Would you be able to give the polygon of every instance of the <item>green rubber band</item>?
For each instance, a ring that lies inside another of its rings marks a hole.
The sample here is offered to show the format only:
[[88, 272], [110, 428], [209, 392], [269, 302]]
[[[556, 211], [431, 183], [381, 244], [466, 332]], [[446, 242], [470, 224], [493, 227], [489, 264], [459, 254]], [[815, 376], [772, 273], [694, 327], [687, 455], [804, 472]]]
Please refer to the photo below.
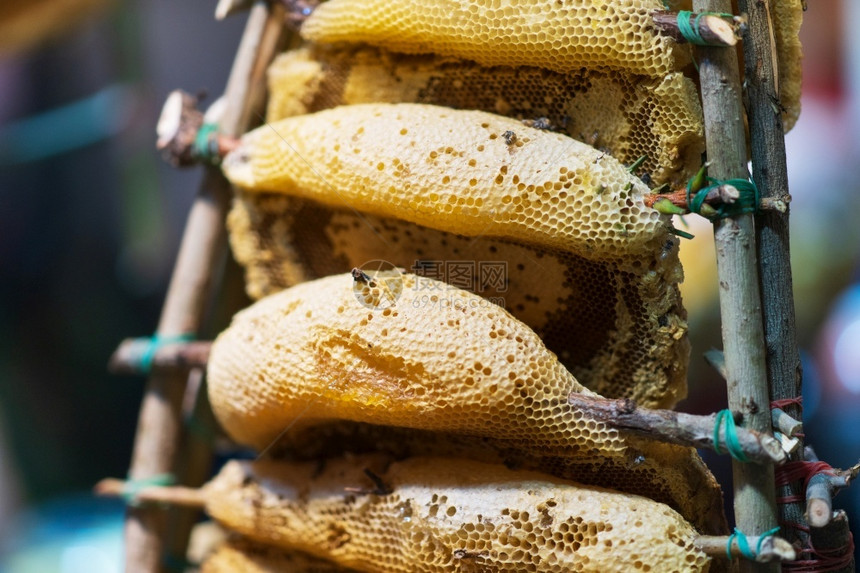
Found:
[[136, 480], [128, 479], [123, 486], [120, 496], [128, 505], [133, 506], [138, 506], [137, 498], [138, 494], [144, 489], [155, 486], [169, 486], [175, 484], [175, 478], [171, 473], [155, 474], [149, 477]]
[[737, 539], [737, 544], [742, 555], [747, 559], [754, 560], [756, 555], [751, 549], [748, 542], [745, 534], [735, 526], [733, 533], [729, 537], [727, 542], [726, 551], [728, 559], [732, 561], [731, 547], [733, 540]]
[[727, 17], [732, 18], [732, 14], [713, 12], [703, 12], [696, 15], [691, 25], [690, 21], [690, 17], [694, 14], [690, 11], [683, 10], [678, 12], [677, 17], [677, 23], [679, 31], [684, 39], [693, 44], [703, 46], [722, 46], [722, 44], [715, 44], [707, 42], [702, 36], [700, 32], [700, 21], [703, 16], [717, 16], [723, 18]]
[[187, 342], [194, 340], [194, 334], [189, 333], [171, 336], [163, 336], [156, 334], [149, 338], [149, 344], [146, 350], [139, 360], [138, 368], [142, 373], [147, 374], [151, 371], [153, 359], [156, 353], [161, 346], [174, 343]]
[[715, 453], [722, 454], [720, 443], [720, 428], [725, 421], [726, 448], [731, 457], [741, 462], [748, 462], [749, 460], [740, 445], [736, 430], [734, 419], [730, 410], [724, 409], [717, 413], [715, 421], [713, 437]]
[[213, 164], [218, 164], [221, 158], [218, 152], [218, 145], [216, 136], [218, 132], [218, 125], [213, 123], [204, 123], [200, 128], [196, 136], [193, 147], [192, 154], [197, 158], [205, 162]]
[[[723, 180], [707, 177], [709, 185], [695, 192], [692, 189], [693, 179], [688, 181], [686, 189], [686, 199], [689, 211], [714, 221], [736, 216], [747, 213], [754, 213], [758, 211], [761, 200], [759, 190], [753, 181], [738, 178], [734, 179]], [[701, 212], [709, 192], [722, 185], [729, 185], [735, 187], [739, 193], [739, 197], [733, 204], [722, 204], [713, 209], [714, 213], [706, 214]]]
[[759, 555], [761, 552], [761, 548], [762, 544], [766, 538], [771, 537], [775, 535], [780, 531], [780, 527], [777, 526], [767, 531], [760, 536], [756, 546], [756, 555]]
[[733, 557], [731, 553], [732, 542], [737, 539], [738, 546], [741, 553], [744, 557], [751, 560], [755, 560], [756, 556], [760, 554], [762, 544], [766, 538], [774, 536], [780, 529], [779, 525], [759, 536], [755, 552], [751, 551], [747, 537], [741, 530], [735, 527], [733, 533], [729, 536], [726, 547], [727, 558], [731, 561]]

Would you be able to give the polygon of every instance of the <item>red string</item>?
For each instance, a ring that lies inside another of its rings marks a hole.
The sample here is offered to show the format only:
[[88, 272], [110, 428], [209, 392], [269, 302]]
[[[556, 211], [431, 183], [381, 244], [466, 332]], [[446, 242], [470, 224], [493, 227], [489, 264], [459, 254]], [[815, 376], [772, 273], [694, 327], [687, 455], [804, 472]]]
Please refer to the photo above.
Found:
[[819, 461], [814, 462], [802, 461], [793, 461], [784, 464], [775, 468], [775, 484], [777, 487], [787, 485], [795, 481], [803, 480], [805, 489], [810, 479], [815, 475], [820, 473], [824, 473], [828, 475], [835, 475], [834, 468], [825, 462]]
[[794, 398], [788, 398], [771, 401], [770, 406], [771, 409], [777, 408], [781, 409], [789, 405], [795, 405], [802, 408], [803, 397], [796, 397]]
[[[847, 568], [853, 561], [854, 546], [853, 535], [848, 531], [848, 539], [845, 545], [841, 547], [825, 549], [815, 549], [811, 544], [800, 551], [801, 555], [811, 556], [806, 559], [800, 559], [782, 564], [783, 572], [800, 573], [823, 573], [841, 570]], [[795, 523], [787, 525], [809, 532], [809, 528]]]

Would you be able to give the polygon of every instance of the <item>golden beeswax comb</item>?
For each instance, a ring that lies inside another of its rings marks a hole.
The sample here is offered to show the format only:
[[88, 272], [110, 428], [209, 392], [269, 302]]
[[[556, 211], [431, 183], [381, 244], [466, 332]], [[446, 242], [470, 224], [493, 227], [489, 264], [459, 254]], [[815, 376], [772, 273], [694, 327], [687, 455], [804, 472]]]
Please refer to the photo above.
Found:
[[535, 66], [565, 73], [581, 69], [612, 69], [659, 79], [689, 63], [689, 48], [659, 34], [652, 20], [652, 12], [665, 9], [660, 0], [575, 0], [564, 2], [537, 2], [522, 0], [494, 3], [481, 0], [451, 1], [403, 0], [396, 2], [381, 0], [329, 0], [316, 8], [301, 27], [301, 34], [305, 39], [318, 43], [365, 43], [404, 53], [432, 53], [472, 60], [482, 65]]
[[253, 542], [246, 539], [234, 536], [220, 544], [203, 562], [200, 567], [200, 573], [349, 573], [355, 570], [298, 552]]
[[399, 459], [410, 457], [441, 457], [470, 460], [539, 472], [586, 485], [594, 485], [644, 497], [663, 503], [679, 513], [701, 533], [711, 535], [724, 535], [729, 532], [723, 508], [722, 492], [715, 479], [694, 450], [628, 438], [627, 456], [623, 457], [599, 454], [584, 457], [574, 451], [551, 456], [545, 455], [538, 450], [511, 448], [509, 443], [484, 437], [343, 421], [334, 421], [288, 434], [267, 452], [272, 458], [311, 461], [352, 454], [384, 453]]
[[223, 160], [223, 171], [231, 182], [246, 189], [279, 191], [332, 206], [345, 206], [364, 213], [401, 219], [452, 233], [510, 238], [589, 257], [629, 257], [649, 251], [655, 241], [665, 237], [668, 218], [645, 206], [643, 199], [650, 190], [618, 161], [593, 148], [563, 135], [526, 127], [515, 120], [483, 112], [417, 104], [366, 104], [340, 107], [265, 125], [243, 136], [240, 145]]
[[622, 163], [629, 164], [642, 157], [646, 157], [638, 173], [649, 175], [654, 186], [668, 181], [680, 188], [699, 168], [704, 145], [701, 109], [695, 84], [678, 72], [655, 79], [606, 70], [580, 70], [566, 75], [535, 67], [483, 67], [467, 61], [429, 55], [404, 55], [367, 47], [334, 49], [318, 46], [306, 46], [280, 55], [268, 69], [269, 96], [267, 118], [269, 122], [343, 105], [366, 103], [428, 103], [462, 109], [477, 109], [511, 117], [565, 133], [609, 153]]
[[516, 446], [549, 453], [572, 453], [626, 456], [626, 440], [610, 427], [585, 418], [566, 403], [570, 392], [588, 393], [547, 349], [534, 332], [503, 309], [478, 296], [434, 280], [394, 271], [363, 283], [347, 273], [304, 283], [262, 300], [237, 314], [231, 325], [214, 341], [208, 364], [208, 390], [214, 413], [225, 430], [237, 442], [265, 450], [288, 428], [294, 430], [336, 419], [494, 437]]
[[229, 462], [203, 490], [207, 512], [229, 529], [260, 542], [304, 551], [362, 571], [388, 572], [513, 571], [552, 572], [572, 571], [611, 572], [677, 571], [686, 572], [708, 571], [712, 560], [694, 545], [698, 533], [680, 515], [663, 505], [646, 498], [568, 482], [534, 472], [518, 471], [473, 461], [438, 458], [417, 458], [391, 463], [374, 455], [316, 463], [288, 464], [273, 461]]

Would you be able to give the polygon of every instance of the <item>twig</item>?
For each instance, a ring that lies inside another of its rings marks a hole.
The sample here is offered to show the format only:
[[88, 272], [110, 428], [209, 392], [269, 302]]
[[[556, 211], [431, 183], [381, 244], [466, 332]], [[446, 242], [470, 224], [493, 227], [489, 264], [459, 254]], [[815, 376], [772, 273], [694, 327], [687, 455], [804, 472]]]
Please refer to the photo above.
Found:
[[[205, 161], [198, 153], [195, 146], [200, 130], [204, 123], [204, 114], [197, 109], [197, 98], [181, 90], [175, 90], [169, 94], [164, 105], [157, 126], [157, 148], [168, 163], [177, 167], [188, 167]], [[213, 133], [211, 144], [218, 157], [222, 157], [238, 145], [238, 139], [219, 133]]]
[[[177, 486], [149, 486], [136, 491], [131, 501], [143, 504], [158, 504], [177, 505], [185, 507], [200, 508], [205, 507], [205, 497], [202, 489]], [[112, 478], [106, 478], [97, 483], [93, 490], [96, 495], [106, 497], [123, 497], [127, 495], [128, 481]]]
[[[720, 296], [723, 347], [726, 365], [728, 404], [730, 411], [743, 415], [743, 427], [766, 434], [771, 432], [770, 401], [767, 385], [764, 341], [757, 264], [755, 254], [755, 231], [752, 213], [716, 221], [714, 229]], [[747, 177], [746, 160], [746, 142], [737, 57], [732, 49], [702, 47], [698, 49], [700, 79], [705, 126], [706, 145], [711, 175], [718, 180]], [[773, 528], [777, 523], [773, 467], [769, 465], [746, 464], [732, 461], [735, 519], [740, 529], [751, 534], [758, 534]], [[693, 0], [693, 9], [700, 12], [728, 12], [732, 9], [730, 0]], [[778, 566], [752, 566], [741, 564], [741, 571], [764, 570], [777, 572]]]
[[[308, 18], [316, 7], [320, 4], [322, 0], [272, 0], [284, 6], [286, 10], [285, 21], [293, 30], [298, 30], [303, 22]], [[232, 15], [249, 9], [253, 3], [253, 0], [219, 0], [215, 14], [216, 19], [222, 20]]]
[[850, 481], [845, 475], [831, 475], [823, 472], [814, 475], [809, 479], [806, 489], [806, 514], [810, 527], [817, 528], [826, 526], [831, 520], [833, 514], [832, 503], [832, 497], [838, 490], [847, 487]]
[[[718, 16], [710, 15], [704, 15], [699, 18], [698, 25], [698, 31], [702, 38], [709, 44], [729, 47], [737, 44], [743, 20], [737, 17], [730, 21]], [[680, 31], [678, 23], [678, 13], [663, 11], [655, 11], [652, 16], [655, 25], [665, 34], [682, 43], [688, 41]], [[691, 26], [695, 25], [697, 14], [691, 14], [689, 18]]]
[[[796, 557], [796, 553], [792, 545], [782, 538], [774, 536], [766, 536], [758, 552], [755, 556], [755, 561], [761, 563], [788, 561], [793, 561]], [[695, 546], [709, 556], [726, 558], [726, 549], [729, 542], [729, 536], [700, 536], [694, 540]], [[741, 551], [737, 538], [732, 539], [731, 552], [733, 557], [747, 558]], [[746, 536], [747, 543], [750, 548], [757, 548], [760, 536]]]
[[[716, 450], [719, 445], [714, 443], [713, 437], [716, 420], [716, 414], [701, 416], [666, 410], [639, 408], [634, 401], [627, 399], [610, 399], [573, 393], [568, 398], [569, 404], [590, 418], [604, 422], [618, 429], [628, 431], [657, 440], [683, 445]], [[773, 437], [754, 431], [737, 428], [737, 435], [741, 448], [750, 460], [766, 464], [783, 462], [786, 458], [780, 444]], [[722, 444], [726, 444], [726, 429], [724, 425], [720, 430], [720, 439]]]
[[806, 490], [806, 514], [810, 527], [817, 528], [825, 527], [830, 521], [833, 516], [832, 497], [841, 489], [848, 487], [860, 472], [860, 463], [845, 470], [833, 469], [816, 473], [807, 481]]
[[712, 348], [704, 353], [704, 359], [725, 381], [727, 378], [727, 374], [725, 364], [725, 358], [723, 352], [717, 349]]
[[771, 408], [772, 425], [787, 436], [792, 437], [803, 431], [803, 426], [802, 422], [794, 418], [788, 414], [782, 408]]
[[[672, 210], [672, 214], [684, 214], [689, 211], [686, 196], [686, 190], [682, 189], [667, 193], [657, 193], [646, 196], [644, 200], [645, 205], [662, 211], [666, 208], [660, 205], [667, 202], [678, 210]], [[711, 206], [718, 206], [724, 204], [733, 204], [739, 197], [739, 192], [732, 185], [722, 185], [708, 192], [703, 204]], [[761, 197], [759, 209], [767, 211], [785, 212], [792, 198], [788, 194], [780, 197]]]
[[[188, 368], [205, 366], [208, 360], [211, 342], [207, 341], [198, 341], [194, 342], [185, 342], [167, 343], [158, 347], [153, 354], [151, 363], [153, 367], [160, 368], [189, 369]], [[111, 357], [108, 367], [111, 372], [117, 374], [136, 374], [140, 373], [141, 360], [151, 351], [151, 340], [147, 338], [131, 338], [123, 341]]]
[[778, 431], [774, 431], [774, 437], [780, 444], [783, 450], [788, 454], [792, 454], [798, 450], [800, 446], [800, 440], [786, 435]]

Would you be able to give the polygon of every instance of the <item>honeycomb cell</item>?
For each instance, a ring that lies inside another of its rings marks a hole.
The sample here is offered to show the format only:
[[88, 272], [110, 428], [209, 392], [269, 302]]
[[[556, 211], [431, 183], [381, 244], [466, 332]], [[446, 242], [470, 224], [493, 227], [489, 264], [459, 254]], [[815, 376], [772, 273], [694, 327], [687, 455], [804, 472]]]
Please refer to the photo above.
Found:
[[[673, 510], [649, 499], [561, 480], [541, 474], [472, 461], [441, 458], [413, 458], [395, 462], [374, 455], [347, 460], [335, 459], [324, 463], [287, 464], [275, 461], [229, 462], [205, 489], [208, 513], [224, 525], [256, 542], [304, 551], [359, 570], [396, 573], [468, 571], [549, 572], [659, 571], [685, 573], [709, 570], [710, 559], [694, 547], [695, 529]], [[405, 503], [413, 510], [407, 520], [401, 511]], [[429, 510], [441, 506], [456, 508], [456, 512]], [[378, 483], [385, 484], [385, 491], [378, 490]]]
[[650, 14], [665, 7], [659, 0], [570, 0], [536, 4], [529, 0], [513, 0], [502, 3], [474, 0], [458, 2], [428, 2], [421, 0], [402, 0], [396, 3], [380, 0], [329, 0], [317, 8], [302, 26], [301, 33], [305, 39], [318, 43], [365, 43], [398, 52], [416, 54], [432, 53], [471, 60], [483, 65], [534, 66], [565, 73], [583, 68], [612, 69], [659, 79], [690, 62], [689, 48], [657, 33]]

